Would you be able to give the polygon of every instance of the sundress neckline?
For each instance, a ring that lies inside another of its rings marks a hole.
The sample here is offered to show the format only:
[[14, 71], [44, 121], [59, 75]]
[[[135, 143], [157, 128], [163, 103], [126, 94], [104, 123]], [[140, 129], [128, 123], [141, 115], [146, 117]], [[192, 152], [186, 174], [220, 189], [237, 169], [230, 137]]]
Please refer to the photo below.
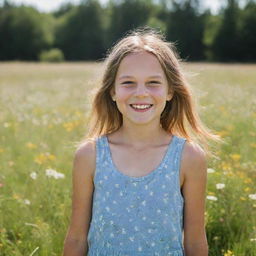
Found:
[[171, 151], [174, 146], [175, 140], [176, 140], [176, 136], [174, 135], [173, 134], [171, 140], [169, 143], [167, 147], [167, 149], [161, 161], [155, 169], [148, 174], [147, 175], [135, 177], [136, 176], [130, 176], [120, 171], [116, 166], [113, 161], [112, 155], [109, 144], [108, 140], [107, 135], [103, 135], [102, 137], [106, 145], [107, 150], [107, 154], [111, 165], [113, 170], [114, 171], [120, 175], [125, 177], [131, 180], [135, 181], [139, 181], [144, 180], [156, 174], [164, 165], [167, 160], [169, 155]]

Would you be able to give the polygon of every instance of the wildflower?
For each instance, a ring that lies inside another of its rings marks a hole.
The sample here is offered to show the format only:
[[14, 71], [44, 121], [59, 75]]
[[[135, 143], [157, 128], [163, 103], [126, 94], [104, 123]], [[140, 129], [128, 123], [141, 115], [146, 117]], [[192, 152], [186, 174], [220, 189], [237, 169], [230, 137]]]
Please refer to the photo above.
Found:
[[230, 154], [230, 157], [235, 161], [239, 161], [241, 157], [241, 155], [237, 154]]
[[4, 185], [0, 183], [0, 188], [4, 186]]
[[222, 165], [222, 169], [225, 171], [227, 171], [231, 170], [231, 166], [230, 163], [224, 162], [220, 165]]
[[37, 177], [37, 173], [34, 172], [33, 171], [30, 175], [31, 178], [35, 180]]
[[216, 183], [216, 188], [219, 189], [223, 189], [225, 186], [225, 184], [219, 183], [217, 185]]
[[4, 148], [0, 148], [0, 153], [4, 152]]
[[75, 120], [72, 122], [67, 122], [63, 124], [63, 126], [66, 130], [66, 131], [70, 132], [74, 129], [80, 125], [80, 121], [79, 120]]
[[32, 149], [36, 148], [38, 147], [34, 144], [30, 142], [28, 142], [27, 144], [26, 142], [26, 147]]
[[209, 168], [207, 169], [207, 173], [214, 173], [216, 171], [214, 170], [215, 169]]
[[13, 194], [13, 198], [19, 200], [21, 198], [20, 195], [16, 194]]
[[44, 153], [42, 153], [36, 156], [37, 157], [33, 160], [40, 165], [41, 165], [49, 160], [52, 161], [56, 159], [56, 157], [48, 152]]
[[224, 252], [224, 256], [235, 256], [232, 251], [228, 250], [225, 254]]
[[60, 173], [53, 169], [46, 169], [45, 173], [46, 171], [46, 176], [50, 177], [54, 177], [56, 179], [64, 178], [66, 176], [64, 174]]
[[207, 198], [208, 200], [217, 201], [217, 197], [208, 195]]
[[8, 163], [11, 168], [14, 164], [14, 162], [13, 161], [9, 161]]
[[249, 198], [253, 200], [256, 200], [256, 194], [249, 194]]
[[10, 127], [10, 123], [6, 122], [2, 125], [6, 128]]
[[42, 153], [37, 156], [35, 156], [37, 157], [33, 160], [40, 165], [47, 161], [47, 158], [45, 154]]
[[32, 203], [27, 199], [25, 199], [24, 202], [26, 205], [30, 205]]
[[251, 178], [246, 178], [244, 181], [244, 183], [248, 184], [249, 183], [253, 183]]
[[256, 242], [256, 238], [251, 238], [250, 241], [252, 242]]
[[63, 126], [66, 130], [66, 131], [71, 132], [75, 127], [74, 123], [72, 122], [66, 122], [68, 123], [64, 123]]

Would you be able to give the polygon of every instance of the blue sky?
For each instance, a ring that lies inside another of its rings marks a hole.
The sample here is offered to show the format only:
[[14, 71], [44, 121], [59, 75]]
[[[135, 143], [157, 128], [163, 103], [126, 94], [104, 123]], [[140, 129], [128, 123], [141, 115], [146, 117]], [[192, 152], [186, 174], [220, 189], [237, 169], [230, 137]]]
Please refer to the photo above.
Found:
[[[20, 4], [22, 3], [28, 5], [32, 5], [37, 8], [41, 11], [47, 12], [55, 10], [62, 4], [68, 2], [74, 3], [75, 4], [80, 2], [80, 0], [8, 0], [11, 2]], [[215, 13], [217, 12], [221, 5], [222, 0], [204, 0], [203, 3], [204, 7], [208, 7], [211, 8], [212, 12]], [[104, 3], [108, 1], [106, 0], [100, 0], [100, 2]]]

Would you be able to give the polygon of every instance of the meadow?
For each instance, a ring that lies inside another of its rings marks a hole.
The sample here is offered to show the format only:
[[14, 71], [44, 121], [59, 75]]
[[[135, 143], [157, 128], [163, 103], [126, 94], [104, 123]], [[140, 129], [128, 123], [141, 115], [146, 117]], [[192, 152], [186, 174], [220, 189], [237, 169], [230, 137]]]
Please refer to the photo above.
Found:
[[[71, 212], [71, 181], [73, 156], [75, 149], [75, 145], [86, 133], [92, 93], [99, 84], [103, 68], [103, 64], [85, 62], [56, 64], [9, 62], [0, 64], [0, 256], [54, 256], [61, 255]], [[200, 116], [205, 124], [222, 137], [225, 143], [214, 146], [217, 155], [208, 162], [208, 180], [206, 198], [206, 210], [205, 214], [207, 235], [209, 247], [209, 256], [256, 256], [256, 191], [255, 187], [256, 175], [256, 65], [188, 63], [183, 66], [197, 101]]]

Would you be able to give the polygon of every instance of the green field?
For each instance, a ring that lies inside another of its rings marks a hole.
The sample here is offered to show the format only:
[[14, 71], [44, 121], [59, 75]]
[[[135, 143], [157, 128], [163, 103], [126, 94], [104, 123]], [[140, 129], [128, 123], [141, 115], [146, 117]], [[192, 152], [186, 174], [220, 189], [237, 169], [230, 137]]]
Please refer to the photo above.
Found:
[[[0, 130], [1, 134], [0, 151], [0, 256], [24, 256], [41, 255], [48, 256], [61, 255], [64, 240], [69, 222], [71, 207], [71, 176], [73, 156], [76, 144], [86, 132], [92, 90], [99, 85], [103, 68], [102, 63], [77, 63], [47, 64], [14, 62], [14, 63], [0, 63]], [[255, 187], [256, 173], [256, 65], [232, 65], [196, 63], [183, 65], [197, 100], [200, 116], [207, 126], [215, 131], [227, 142], [216, 147], [217, 158], [209, 161], [208, 171], [206, 225], [210, 256], [256, 256], [256, 191]]]

